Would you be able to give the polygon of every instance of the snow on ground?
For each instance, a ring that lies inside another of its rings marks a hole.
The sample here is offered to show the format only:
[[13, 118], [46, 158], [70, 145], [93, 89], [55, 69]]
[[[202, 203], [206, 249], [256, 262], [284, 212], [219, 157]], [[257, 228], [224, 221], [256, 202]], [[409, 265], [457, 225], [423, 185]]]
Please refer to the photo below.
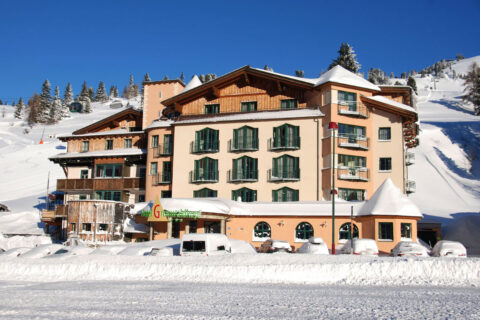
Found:
[[478, 304], [480, 293], [479, 288], [423, 287], [400, 287], [382, 286], [376, 287], [246, 284], [229, 285], [210, 283], [168, 282], [148, 280], [144, 281], [118, 282], [95, 281], [37, 283], [31, 282], [0, 282], [0, 319], [64, 319], [68, 320], [91, 319], [111, 320], [118, 319], [295, 319], [480, 319], [480, 311]]

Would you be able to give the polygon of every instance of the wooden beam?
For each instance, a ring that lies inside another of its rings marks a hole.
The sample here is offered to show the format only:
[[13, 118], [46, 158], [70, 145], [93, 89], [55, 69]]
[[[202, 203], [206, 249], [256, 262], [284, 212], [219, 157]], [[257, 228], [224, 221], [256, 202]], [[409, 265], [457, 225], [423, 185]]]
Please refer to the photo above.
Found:
[[249, 84], [250, 84], [250, 80], [247, 73], [244, 73], [244, 78], [246, 83]]
[[217, 98], [221, 97], [220, 96], [220, 91], [217, 87], [213, 86], [212, 88], [213, 92], [213, 95]]
[[285, 91], [283, 89], [282, 83], [281, 85], [280, 81], [277, 80], [276, 82], [278, 91], [281, 92]]

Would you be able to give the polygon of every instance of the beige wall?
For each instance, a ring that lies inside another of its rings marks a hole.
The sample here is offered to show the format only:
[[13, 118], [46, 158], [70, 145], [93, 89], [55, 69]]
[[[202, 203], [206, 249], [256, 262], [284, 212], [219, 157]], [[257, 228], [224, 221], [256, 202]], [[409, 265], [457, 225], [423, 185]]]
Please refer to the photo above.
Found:
[[[159, 147], [164, 145], [164, 136], [172, 133], [172, 127], [166, 127], [162, 128], [159, 128], [148, 130], [148, 142], [146, 172], [146, 183], [145, 187], [146, 201], [154, 201], [157, 197], [161, 199], [161, 191], [172, 191], [172, 185], [170, 184], [155, 185], [154, 183], [155, 176], [150, 175], [151, 162], [157, 162], [157, 169], [158, 173], [161, 173], [163, 169], [163, 162], [171, 161], [173, 166], [174, 164], [172, 156], [156, 156], [155, 151], [152, 147], [152, 136], [158, 135], [158, 143]], [[174, 141], [178, 137], [174, 136]]]
[[[313, 119], [290, 119], [286, 120], [256, 121], [233, 123], [215, 123], [188, 125], [175, 125], [173, 177], [173, 197], [193, 197], [193, 191], [205, 188], [217, 190], [219, 197], [231, 199], [232, 191], [245, 187], [257, 190], [257, 201], [272, 201], [272, 191], [286, 186], [293, 189], [299, 189], [299, 201], [318, 200], [322, 197], [317, 190], [317, 178], [320, 183], [321, 176], [317, 173], [317, 149], [321, 155], [317, 139], [319, 124]], [[272, 159], [285, 154], [299, 158], [300, 181], [294, 182], [267, 182], [268, 170], [272, 168]], [[286, 123], [300, 127], [301, 149], [297, 150], [276, 152], [268, 150], [268, 142], [273, 136], [273, 128]], [[227, 172], [232, 169], [232, 160], [245, 156], [243, 155], [258, 159], [258, 182], [244, 183], [227, 183]], [[252, 152], [242, 152], [238, 153], [228, 152], [228, 141], [233, 139], [233, 131], [247, 124], [254, 128], [258, 128], [259, 150]], [[194, 170], [194, 161], [206, 157], [218, 159], [219, 183], [203, 183], [197, 184], [189, 183], [189, 173]], [[195, 132], [207, 127], [219, 131], [219, 153], [190, 154], [190, 145], [195, 139]], [[321, 156], [318, 160], [318, 168], [323, 166]]]
[[153, 121], [159, 118], [164, 107], [160, 102], [180, 93], [184, 87], [180, 82], [175, 80], [170, 81], [160, 82], [146, 83], [144, 87], [144, 98], [143, 117], [143, 121], [142, 126], [143, 130], [149, 126]]

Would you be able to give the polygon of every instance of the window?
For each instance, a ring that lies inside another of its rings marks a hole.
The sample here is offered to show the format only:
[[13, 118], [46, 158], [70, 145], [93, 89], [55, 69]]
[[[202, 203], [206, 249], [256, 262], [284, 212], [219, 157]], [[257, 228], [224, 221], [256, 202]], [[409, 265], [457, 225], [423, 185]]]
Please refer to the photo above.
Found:
[[338, 104], [343, 105], [347, 105], [349, 111], [355, 111], [357, 110], [357, 106], [356, 95], [355, 93], [340, 91], [338, 91]]
[[411, 224], [409, 223], [401, 223], [401, 237], [403, 238], [407, 238], [411, 239]]
[[101, 231], [107, 231], [108, 229], [108, 224], [104, 224], [102, 223], [98, 225], [98, 230]]
[[365, 190], [359, 189], [353, 189], [339, 188], [338, 191], [338, 197], [345, 200], [350, 201], [364, 201], [365, 199]]
[[141, 167], [140, 169], [139, 167], [139, 177], [146, 177], [146, 169], [145, 167]]
[[172, 180], [172, 163], [170, 162], [163, 162], [162, 178], [162, 182], [171, 182]]
[[193, 153], [217, 152], [218, 152], [218, 130], [214, 130], [209, 128], [204, 129], [199, 131], [196, 131], [196, 135], [194, 144], [192, 150]]
[[288, 124], [285, 124], [281, 126], [273, 128], [273, 142], [271, 146], [271, 150], [300, 149], [300, 144], [299, 127]]
[[89, 141], [82, 141], [81, 152], [88, 152], [89, 150]]
[[275, 202], [282, 202], [299, 201], [299, 190], [295, 190], [287, 187], [284, 187], [277, 190], [273, 190], [272, 193], [272, 201]]
[[361, 126], [348, 125], [346, 124], [339, 123], [338, 127], [338, 136], [341, 137], [348, 137], [349, 139], [349, 143], [356, 143], [357, 138], [358, 139], [366, 139], [366, 128]]
[[150, 171], [150, 175], [156, 175], [158, 171], [158, 163], [156, 162], [151, 162]]
[[113, 140], [109, 139], [107, 140], [106, 141], [106, 148], [104, 149], [108, 150], [112, 150], [113, 148]]
[[91, 223], [82, 223], [82, 231], [89, 232], [91, 231]]
[[190, 240], [192, 241], [184, 241], [182, 244], [182, 251], [184, 252], [188, 252], [192, 251], [197, 252], [205, 252], [205, 241], [196, 241]]
[[283, 109], [294, 109], [298, 107], [297, 104], [297, 100], [295, 99], [287, 99], [285, 100], [281, 100], [280, 108]]
[[194, 169], [192, 182], [200, 182], [205, 181], [210, 182], [214, 182], [218, 181], [218, 160], [206, 157], [199, 160], [195, 160], [194, 165]]
[[220, 104], [208, 104], [210, 105], [205, 105], [205, 114], [218, 114], [220, 111]]
[[191, 221], [189, 221], [189, 233], [197, 233], [197, 221], [195, 220]]
[[95, 177], [100, 178], [118, 178], [122, 177], [122, 164], [106, 164], [104, 165], [96, 165]]
[[87, 200], [87, 196], [88, 195], [83, 194], [79, 195], [79, 200]]
[[76, 224], [77, 223], [71, 223], [71, 232], [76, 232], [77, 231]]
[[258, 160], [247, 156], [240, 157], [242, 158], [232, 160], [233, 164], [231, 175], [230, 177], [231, 181], [257, 181], [258, 177], [258, 173], [257, 164]]
[[338, 167], [359, 168], [359, 167], [364, 168], [366, 167], [366, 158], [364, 157], [355, 156], [339, 154], [338, 157]]
[[[345, 223], [340, 227], [339, 232], [339, 239], [342, 240], [346, 240], [351, 239], [350, 236], [351, 223]], [[354, 223], [353, 225], [353, 232], [352, 234], [353, 238], [359, 238], [359, 233], [358, 228]]]
[[172, 155], [173, 153], [173, 136], [170, 134], [166, 134], [168, 135], [164, 135], [164, 139], [163, 154], [166, 155]]
[[104, 200], [121, 201], [121, 191], [95, 191], [95, 200]]
[[379, 128], [378, 135], [378, 139], [381, 141], [390, 141], [391, 139], [391, 128], [389, 127], [385, 127], [383, 128]]
[[389, 222], [380, 222], [379, 225], [379, 240], [388, 240], [393, 241], [393, 223]]
[[269, 224], [265, 222], [261, 221], [263, 222], [258, 222], [254, 227], [253, 233], [254, 231], [253, 238], [254, 236], [254, 241], [261, 241], [264, 239], [271, 238], [271, 228]]
[[80, 178], [83, 179], [88, 179], [88, 170], [81, 170], [80, 173]]
[[132, 148], [132, 139], [128, 138], [127, 137], [124, 141], [124, 147], [125, 149], [130, 148]]
[[295, 241], [302, 240], [307, 240], [314, 235], [314, 231], [312, 225], [307, 222], [303, 222], [299, 224], [298, 224], [295, 231]]
[[153, 135], [151, 141], [151, 148], [157, 148], [158, 146], [158, 135]]
[[258, 129], [247, 126], [244, 126], [240, 128], [233, 130], [233, 143], [230, 150], [237, 151], [241, 151], [258, 150]]
[[382, 171], [391, 171], [392, 169], [392, 167], [391, 158], [380, 158], [379, 161], [379, 170]]
[[217, 197], [217, 192], [216, 190], [212, 190], [208, 188], [202, 188], [204, 189], [197, 190], [193, 192], [193, 197], [196, 198], [202, 198], [213, 197]]
[[139, 203], [144, 202], [145, 202], [145, 195], [141, 194], [143, 195], [138, 195], [138, 202], [141, 202]]
[[247, 188], [240, 188], [242, 189], [234, 190], [232, 192], [232, 200], [238, 200], [240, 197], [242, 202], [253, 202], [257, 200], [257, 192], [258, 191]]
[[169, 189], [168, 191], [162, 191], [161, 194], [161, 198], [170, 198], [172, 197], [172, 193]]
[[242, 102], [241, 105], [241, 112], [248, 112], [257, 111], [257, 103], [256, 101], [253, 101], [249, 102]]
[[288, 155], [284, 155], [277, 158], [272, 159], [272, 165], [273, 169], [271, 175], [271, 180], [296, 180], [300, 179], [299, 158], [297, 157], [293, 157]]

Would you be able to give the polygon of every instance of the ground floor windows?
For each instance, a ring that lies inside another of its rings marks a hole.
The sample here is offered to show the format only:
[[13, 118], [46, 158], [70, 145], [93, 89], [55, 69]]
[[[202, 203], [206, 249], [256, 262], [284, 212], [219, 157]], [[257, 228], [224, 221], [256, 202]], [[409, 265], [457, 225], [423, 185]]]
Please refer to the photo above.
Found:
[[138, 195], [138, 202], [145, 202], [145, 195]]
[[97, 200], [106, 200], [121, 201], [121, 191], [95, 191], [94, 195], [94, 199]]
[[85, 232], [91, 232], [91, 223], [83, 223], [82, 226], [82, 231]]
[[[351, 239], [350, 234], [352, 223], [345, 223], [340, 227], [339, 232], [339, 239], [342, 240], [346, 240]], [[359, 238], [359, 233], [358, 228], [354, 223], [353, 225], [353, 229], [352, 234], [353, 238]]]
[[299, 190], [292, 189], [287, 187], [285, 187], [272, 191], [272, 201], [275, 202], [284, 202], [295, 201], [299, 201]]
[[191, 220], [193, 221], [189, 221], [189, 233], [197, 233], [197, 221], [195, 220]]
[[307, 222], [303, 222], [299, 224], [298, 224], [295, 231], [295, 241], [301, 241], [308, 240], [309, 238], [313, 236], [314, 232], [313, 228], [311, 224]]
[[257, 200], [257, 192], [258, 191], [247, 188], [240, 188], [242, 189], [234, 190], [232, 192], [232, 200], [240, 200], [243, 202], [253, 202]]
[[364, 201], [366, 197], [365, 196], [365, 190], [359, 189], [353, 189], [339, 188], [338, 191], [338, 197], [345, 200], [349, 201], [353, 201], [357, 200], [360, 201]]
[[258, 223], [254, 226], [253, 235], [253, 241], [262, 241], [271, 238], [271, 228], [269, 224], [263, 221]]
[[108, 229], [108, 224], [99, 224], [98, 226], [98, 230], [101, 231], [102, 231], [106, 232]]
[[213, 197], [217, 197], [217, 192], [218, 191], [207, 188], [202, 188], [202, 189], [194, 191], [193, 193], [193, 197], [196, 198], [202, 198]]
[[221, 231], [221, 226], [219, 221], [205, 221], [204, 224], [204, 233], [220, 233]]
[[76, 223], [71, 223], [71, 232], [76, 232], [77, 230]]
[[393, 241], [393, 223], [391, 222], [380, 222], [379, 225], [379, 240]]
[[411, 232], [412, 226], [411, 228], [411, 223], [401, 223], [401, 238], [406, 238], [411, 239]]

